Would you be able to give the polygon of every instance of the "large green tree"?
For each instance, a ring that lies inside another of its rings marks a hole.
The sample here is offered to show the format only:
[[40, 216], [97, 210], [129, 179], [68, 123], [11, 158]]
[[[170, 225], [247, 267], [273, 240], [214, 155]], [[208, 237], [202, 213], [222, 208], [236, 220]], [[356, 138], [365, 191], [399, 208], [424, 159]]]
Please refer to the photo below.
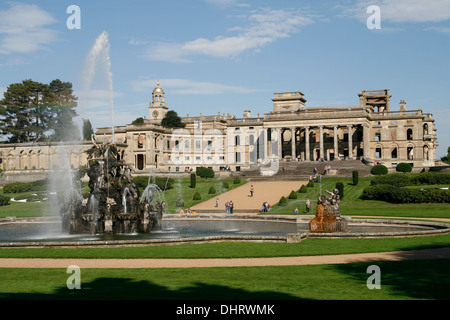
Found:
[[73, 118], [77, 115], [74, 109], [77, 105], [77, 98], [73, 95], [72, 84], [68, 82], [63, 82], [59, 80], [55, 80], [48, 84], [39, 83], [32, 80], [25, 80], [20, 83], [11, 84], [7, 89], [2, 100], [0, 100], [0, 132], [7, 137], [8, 141], [14, 143], [70, 140], [77, 136], [78, 127], [73, 122]]
[[174, 128], [184, 128], [186, 124], [182, 123], [181, 119], [175, 111], [171, 110], [169, 111], [168, 111], [163, 119], [162, 118], [161, 124], [163, 127]]

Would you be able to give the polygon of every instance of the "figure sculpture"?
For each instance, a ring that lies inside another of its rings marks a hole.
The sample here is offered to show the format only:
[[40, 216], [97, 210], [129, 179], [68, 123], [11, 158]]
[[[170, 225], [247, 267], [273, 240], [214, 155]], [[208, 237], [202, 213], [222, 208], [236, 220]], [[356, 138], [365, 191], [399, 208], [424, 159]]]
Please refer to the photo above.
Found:
[[311, 232], [322, 232], [326, 233], [331, 232], [347, 232], [347, 223], [345, 219], [341, 216], [339, 206], [340, 201], [339, 190], [335, 188], [333, 192], [327, 190], [325, 191], [329, 194], [328, 198], [326, 195], [319, 195], [318, 198], [316, 210], [316, 216], [309, 223], [309, 228]]

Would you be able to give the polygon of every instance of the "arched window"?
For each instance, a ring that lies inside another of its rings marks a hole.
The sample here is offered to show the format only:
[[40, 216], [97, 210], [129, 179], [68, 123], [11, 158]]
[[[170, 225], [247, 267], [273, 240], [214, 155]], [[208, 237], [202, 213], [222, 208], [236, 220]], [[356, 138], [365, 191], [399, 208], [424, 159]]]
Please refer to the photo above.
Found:
[[413, 133], [412, 129], [408, 129], [407, 132], [407, 140], [413, 140]]
[[423, 134], [426, 135], [428, 134], [428, 125], [426, 122], [423, 126]]

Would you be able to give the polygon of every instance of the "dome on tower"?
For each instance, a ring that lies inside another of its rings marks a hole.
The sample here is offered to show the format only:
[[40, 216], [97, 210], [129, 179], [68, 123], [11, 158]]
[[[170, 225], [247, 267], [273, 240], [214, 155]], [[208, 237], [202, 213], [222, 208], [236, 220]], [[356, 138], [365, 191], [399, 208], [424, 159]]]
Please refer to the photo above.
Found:
[[157, 85], [154, 89], [153, 92], [153, 94], [157, 93], [155, 94], [164, 94], [164, 90], [159, 86], [159, 82], [158, 80]]

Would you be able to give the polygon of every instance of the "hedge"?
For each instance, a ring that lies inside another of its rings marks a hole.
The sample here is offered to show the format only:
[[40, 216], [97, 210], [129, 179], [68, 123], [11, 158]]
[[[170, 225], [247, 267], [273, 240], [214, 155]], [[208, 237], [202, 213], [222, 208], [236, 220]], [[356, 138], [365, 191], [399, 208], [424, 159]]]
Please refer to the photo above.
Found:
[[196, 175], [195, 173], [191, 173], [190, 178], [190, 186], [191, 188], [195, 188], [196, 186]]
[[201, 196], [199, 192], [196, 192], [193, 197], [193, 200], [201, 200]]
[[13, 183], [9, 183], [4, 185], [3, 189], [4, 193], [21, 193], [25, 192], [30, 191], [33, 189], [33, 184], [29, 182], [15, 182]]
[[308, 190], [306, 185], [302, 185], [299, 190], [299, 193], [307, 193]]
[[216, 190], [214, 186], [210, 186], [208, 193], [211, 194], [215, 194], [216, 192]]
[[196, 169], [196, 173], [199, 177], [208, 178], [214, 178], [214, 172], [211, 168], [201, 167], [197, 167]]
[[412, 166], [408, 163], [399, 163], [396, 167], [396, 171], [398, 172], [402, 172], [406, 173], [407, 172], [411, 172], [412, 170]]
[[291, 191], [291, 192], [288, 197], [290, 199], [297, 199], [297, 193], [296, 195], [295, 191]]
[[388, 174], [388, 170], [386, 166], [379, 164], [380, 165], [376, 165], [371, 168], [370, 173], [374, 175], [383, 175]]
[[[157, 177], [155, 179], [155, 183], [160, 189], [164, 191], [165, 190], [172, 189], [173, 185], [173, 178]], [[148, 186], [149, 180], [149, 176], [135, 176], [137, 177], [133, 177], [133, 183], [138, 187], [140, 187], [144, 189]]]
[[450, 184], [450, 173], [440, 172], [423, 172], [425, 173], [409, 174], [404, 174], [398, 173], [381, 176], [376, 176], [371, 179], [371, 185], [385, 184], [389, 184], [397, 187], [417, 185], [427, 185], [446, 184]]
[[9, 205], [10, 197], [4, 196], [5, 195], [0, 195], [0, 206], [2, 206]]
[[443, 189], [427, 189], [427, 190], [403, 188], [402, 187], [394, 188], [389, 184], [379, 184], [364, 188], [362, 195], [363, 200], [379, 200], [394, 203], [450, 203], [450, 191]]
[[283, 196], [282, 196], [279, 201], [278, 205], [281, 206], [286, 206], [288, 202], [288, 200]]
[[341, 182], [337, 182], [335, 186], [335, 188], [339, 191], [339, 195], [340, 199], [343, 199], [344, 197], [344, 184]]

